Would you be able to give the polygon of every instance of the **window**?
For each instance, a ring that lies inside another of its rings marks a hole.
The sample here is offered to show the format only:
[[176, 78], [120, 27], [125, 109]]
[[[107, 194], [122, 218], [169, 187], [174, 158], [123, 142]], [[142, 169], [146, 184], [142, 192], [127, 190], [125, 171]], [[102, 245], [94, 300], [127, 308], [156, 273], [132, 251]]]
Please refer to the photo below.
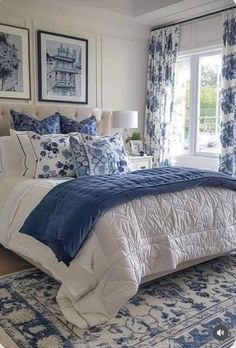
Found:
[[176, 76], [175, 101], [174, 110], [176, 117], [175, 134], [174, 143], [175, 155], [181, 155], [186, 154], [194, 156], [217, 156], [219, 149], [219, 135], [220, 113], [219, 101], [220, 85], [221, 59], [222, 60], [221, 51], [217, 51], [203, 52], [195, 54], [180, 56], [177, 61]]

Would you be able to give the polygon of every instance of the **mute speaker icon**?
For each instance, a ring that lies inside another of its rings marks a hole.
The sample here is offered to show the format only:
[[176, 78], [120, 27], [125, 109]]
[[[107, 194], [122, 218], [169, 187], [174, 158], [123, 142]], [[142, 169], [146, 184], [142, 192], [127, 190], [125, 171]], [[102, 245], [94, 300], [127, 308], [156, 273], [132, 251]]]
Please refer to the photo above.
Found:
[[225, 332], [224, 330], [220, 329], [217, 331], [217, 335], [219, 336], [223, 336]]
[[213, 333], [212, 333], [214, 338], [220, 341], [222, 341], [226, 339], [229, 335], [229, 331], [224, 325], [220, 324], [218, 325], [213, 329]]

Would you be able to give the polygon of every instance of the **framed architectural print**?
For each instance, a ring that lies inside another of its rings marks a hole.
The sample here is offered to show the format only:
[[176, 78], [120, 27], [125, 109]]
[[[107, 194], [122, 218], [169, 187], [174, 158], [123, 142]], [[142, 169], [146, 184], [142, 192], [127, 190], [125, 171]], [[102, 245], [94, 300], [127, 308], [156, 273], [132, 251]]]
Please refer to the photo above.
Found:
[[42, 31], [38, 31], [38, 67], [39, 89], [39, 100], [42, 101], [74, 103], [87, 104], [88, 86], [88, 40], [69, 36]]
[[30, 70], [29, 47], [29, 29], [2, 24], [0, 24], [0, 98], [23, 99], [30, 99]]

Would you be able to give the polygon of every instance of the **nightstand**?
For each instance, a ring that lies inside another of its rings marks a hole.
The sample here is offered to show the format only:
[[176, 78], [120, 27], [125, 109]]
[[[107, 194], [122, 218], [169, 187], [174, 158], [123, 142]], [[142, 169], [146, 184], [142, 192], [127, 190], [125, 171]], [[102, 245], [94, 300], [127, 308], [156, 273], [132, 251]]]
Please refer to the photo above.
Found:
[[128, 156], [131, 168], [133, 169], [131, 170], [147, 169], [152, 168], [152, 162], [153, 156]]

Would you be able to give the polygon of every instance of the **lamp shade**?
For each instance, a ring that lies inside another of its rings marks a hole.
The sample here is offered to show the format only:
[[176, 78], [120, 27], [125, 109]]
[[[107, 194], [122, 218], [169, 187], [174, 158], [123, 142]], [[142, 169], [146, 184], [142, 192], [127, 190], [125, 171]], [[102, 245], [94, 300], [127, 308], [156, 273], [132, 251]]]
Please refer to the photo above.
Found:
[[126, 129], [133, 128], [138, 128], [138, 111], [113, 111], [113, 128], [122, 128], [120, 129], [128, 128]]

